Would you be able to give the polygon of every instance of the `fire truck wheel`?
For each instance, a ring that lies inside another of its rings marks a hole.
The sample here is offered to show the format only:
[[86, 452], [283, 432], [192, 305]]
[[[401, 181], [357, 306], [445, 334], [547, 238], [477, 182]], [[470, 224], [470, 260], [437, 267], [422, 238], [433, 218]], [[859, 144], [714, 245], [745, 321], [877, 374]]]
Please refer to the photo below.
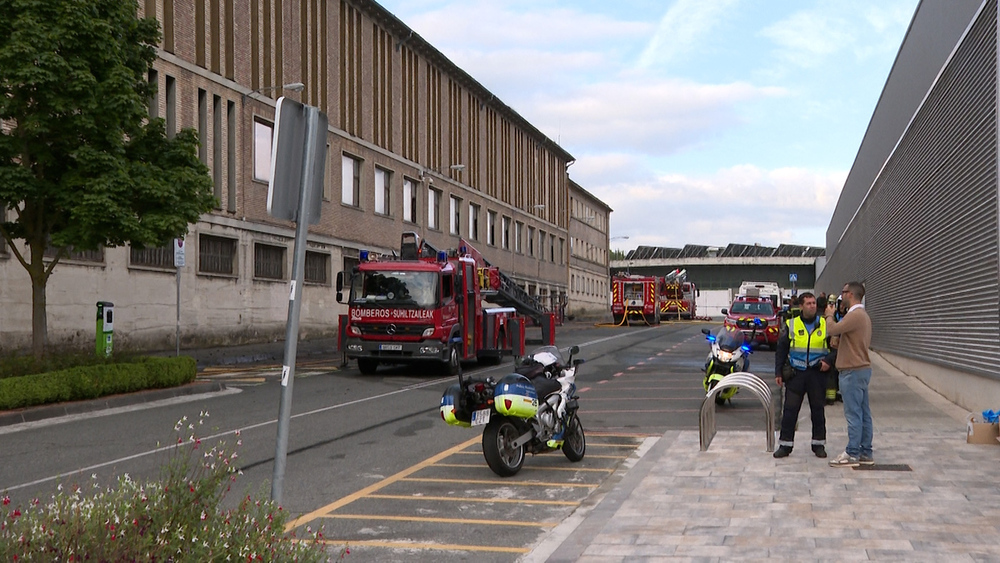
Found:
[[378, 364], [378, 361], [373, 359], [359, 358], [358, 361], [358, 367], [360, 372], [364, 375], [374, 375], [376, 372]]

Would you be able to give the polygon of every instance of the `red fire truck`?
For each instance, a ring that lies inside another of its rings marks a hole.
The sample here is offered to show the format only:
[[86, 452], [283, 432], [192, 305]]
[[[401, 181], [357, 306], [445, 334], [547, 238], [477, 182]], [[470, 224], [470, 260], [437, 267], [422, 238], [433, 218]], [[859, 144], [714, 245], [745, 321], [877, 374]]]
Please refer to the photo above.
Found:
[[676, 269], [661, 279], [659, 288], [661, 317], [677, 319], [681, 318], [690, 319], [696, 317], [696, 298], [699, 293], [695, 284], [687, 280], [686, 270]]
[[[350, 313], [341, 319], [341, 350], [350, 359], [356, 359], [362, 374], [374, 374], [379, 364], [439, 363], [452, 374], [457, 374], [462, 361], [491, 359], [499, 362], [505, 354], [523, 354], [524, 328], [528, 318], [542, 326], [542, 344], [554, 344], [555, 315], [543, 309], [538, 301], [496, 268], [491, 266], [475, 248], [462, 239], [458, 250], [439, 251], [412, 232], [402, 234], [399, 258], [377, 257], [366, 251], [360, 252], [361, 264], [351, 272], [340, 272], [337, 277], [337, 301], [343, 303], [345, 289]], [[496, 303], [498, 307], [484, 307], [483, 299]]]
[[612, 279], [611, 288], [612, 311], [614, 323], [618, 325], [629, 323], [634, 319], [640, 319], [650, 325], [660, 324], [660, 306], [658, 288], [659, 279], [654, 276], [631, 275], [624, 273], [619, 273]]

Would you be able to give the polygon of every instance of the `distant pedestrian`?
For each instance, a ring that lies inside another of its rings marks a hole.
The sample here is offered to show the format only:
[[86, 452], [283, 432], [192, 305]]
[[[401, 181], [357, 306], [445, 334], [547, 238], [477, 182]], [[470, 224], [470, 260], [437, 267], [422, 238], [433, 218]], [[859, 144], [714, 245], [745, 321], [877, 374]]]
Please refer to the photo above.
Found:
[[871, 320], [862, 303], [866, 288], [859, 282], [853, 281], [846, 284], [842, 291], [843, 302], [848, 311], [839, 322], [834, 322], [835, 304], [829, 303], [825, 313], [830, 336], [840, 336], [835, 366], [839, 371], [839, 384], [844, 403], [844, 411], [848, 429], [848, 441], [845, 451], [829, 463], [833, 467], [855, 467], [861, 464], [874, 465], [872, 445], [873, 427], [869, 399], [869, 385], [872, 373], [869, 355], [872, 331]]
[[776, 384], [785, 388], [778, 448], [772, 456], [779, 459], [788, 456], [793, 450], [795, 429], [804, 397], [808, 396], [812, 426], [812, 436], [811, 447], [814, 454], [822, 459], [828, 456], [825, 449], [826, 427], [824, 407], [824, 397], [826, 385], [826, 373], [831, 367], [827, 360], [829, 350], [827, 346], [827, 320], [817, 314], [817, 301], [813, 294], [804, 291], [799, 297], [802, 315], [787, 320], [779, 335], [775, 369]]
[[[829, 347], [831, 351], [827, 361], [833, 366], [827, 373], [826, 405], [833, 405], [838, 401], [842, 401], [842, 397], [839, 387], [839, 373], [835, 367], [836, 363], [836, 357], [838, 352], [840, 336], [830, 336], [828, 339], [829, 343]], [[842, 297], [838, 296], [835, 302], [836, 306], [835, 312], [833, 318], [835, 322], [839, 322], [843, 317], [846, 312]], [[825, 310], [825, 306], [820, 308]]]

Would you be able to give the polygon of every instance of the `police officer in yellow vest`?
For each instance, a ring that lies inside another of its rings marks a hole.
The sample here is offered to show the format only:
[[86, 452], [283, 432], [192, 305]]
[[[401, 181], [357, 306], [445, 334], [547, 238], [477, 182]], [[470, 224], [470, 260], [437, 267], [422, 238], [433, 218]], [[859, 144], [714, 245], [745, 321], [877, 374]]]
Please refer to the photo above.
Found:
[[825, 449], [826, 427], [824, 410], [825, 406], [826, 373], [829, 369], [826, 322], [823, 316], [818, 316], [816, 298], [812, 293], [806, 292], [799, 295], [801, 310], [801, 315], [787, 320], [779, 336], [775, 372], [778, 386], [785, 386], [783, 410], [778, 448], [773, 454], [775, 458], [784, 458], [792, 452], [795, 428], [804, 397], [808, 396], [812, 423], [812, 450], [818, 458], [828, 457]]

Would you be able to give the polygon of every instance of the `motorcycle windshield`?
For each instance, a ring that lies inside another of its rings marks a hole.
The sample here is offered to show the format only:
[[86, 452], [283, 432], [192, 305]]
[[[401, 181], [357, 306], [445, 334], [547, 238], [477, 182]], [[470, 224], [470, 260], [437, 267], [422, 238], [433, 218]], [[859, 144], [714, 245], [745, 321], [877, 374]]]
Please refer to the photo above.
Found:
[[542, 346], [532, 351], [527, 357], [525, 363], [536, 363], [547, 366], [551, 364], [551, 359], [546, 355], [550, 354], [556, 358], [556, 363], [561, 366], [565, 366], [565, 361], [559, 349], [555, 346]]
[[745, 337], [742, 331], [734, 327], [726, 326], [719, 329], [716, 335], [716, 342], [723, 351], [732, 352], [740, 348], [745, 342]]

